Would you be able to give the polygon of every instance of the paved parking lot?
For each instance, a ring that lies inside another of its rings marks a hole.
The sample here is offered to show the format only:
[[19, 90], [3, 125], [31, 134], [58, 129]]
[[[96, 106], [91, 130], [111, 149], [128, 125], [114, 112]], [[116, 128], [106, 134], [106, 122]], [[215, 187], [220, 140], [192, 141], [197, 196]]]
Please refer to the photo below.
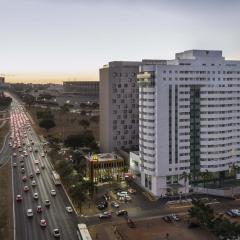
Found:
[[206, 230], [201, 228], [189, 229], [188, 227], [187, 218], [182, 218], [181, 222], [168, 223], [164, 222], [161, 218], [144, 220], [139, 221], [135, 221], [136, 228], [129, 228], [125, 222], [113, 225], [109, 224], [103, 224], [89, 227], [92, 236], [94, 240], [110, 240], [114, 239], [125, 240], [167, 240], [165, 239], [174, 240], [193, 240], [191, 239], [198, 240], [216, 240], [215, 236]]

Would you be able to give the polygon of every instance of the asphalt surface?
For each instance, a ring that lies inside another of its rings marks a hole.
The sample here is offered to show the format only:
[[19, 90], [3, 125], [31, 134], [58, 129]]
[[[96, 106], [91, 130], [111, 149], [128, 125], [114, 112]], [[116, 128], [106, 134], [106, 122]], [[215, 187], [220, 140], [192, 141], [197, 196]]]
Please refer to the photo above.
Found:
[[[46, 156], [42, 158], [43, 146], [31, 125], [29, 132], [27, 130], [27, 137], [21, 140], [24, 142], [32, 146], [33, 150], [38, 149], [38, 153], [27, 151], [29, 155], [25, 158], [24, 163], [25, 173], [21, 174], [20, 159], [21, 152], [20, 154], [16, 149], [10, 150], [8, 146], [5, 151], [12, 151], [17, 153], [17, 157], [12, 157], [12, 164], [17, 162], [17, 166], [12, 168], [13, 174], [13, 194], [15, 199], [17, 194], [21, 194], [23, 198], [22, 202], [17, 202], [14, 198], [15, 204], [15, 218], [16, 240], [43, 240], [54, 239], [53, 232], [54, 227], [60, 229], [61, 235], [60, 239], [70, 240], [77, 239], [76, 227], [78, 222], [77, 217], [74, 212], [69, 214], [66, 210], [66, 206], [71, 206], [62, 186], [55, 186], [52, 179], [52, 167]], [[31, 186], [31, 179], [29, 178], [29, 174], [33, 174], [37, 184], [35, 187]], [[47, 222], [47, 226], [44, 230], [40, 226], [40, 219], [45, 219]], [[12, 104], [11, 111], [17, 111], [16, 106], [20, 104], [15, 99]], [[27, 217], [26, 212], [30, 207], [35, 215], [31, 218]], [[37, 205], [41, 205], [44, 211], [40, 214], [36, 212]], [[49, 208], [45, 207], [44, 203], [46, 199], [50, 200], [51, 204]], [[57, 195], [55, 196], [51, 196], [50, 191], [55, 188]], [[26, 184], [31, 189], [25, 193], [23, 189]], [[33, 195], [36, 191], [39, 196], [38, 200], [33, 199]], [[27, 177], [27, 181], [23, 183], [22, 178], [25, 174]], [[37, 167], [41, 170], [39, 176], [35, 172]], [[35, 159], [39, 160], [39, 164], [35, 164]], [[45, 169], [41, 169], [41, 165], [45, 165]], [[34, 144], [35, 145], [31, 145], [30, 138]], [[26, 149], [30, 148], [25, 147]]]

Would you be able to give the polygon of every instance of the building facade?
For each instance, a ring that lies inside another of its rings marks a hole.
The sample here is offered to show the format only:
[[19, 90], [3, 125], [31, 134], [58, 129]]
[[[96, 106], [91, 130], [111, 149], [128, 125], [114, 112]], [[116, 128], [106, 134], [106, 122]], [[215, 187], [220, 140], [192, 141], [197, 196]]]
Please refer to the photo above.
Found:
[[139, 66], [141, 62], [111, 62], [100, 69], [100, 146], [101, 152], [111, 152], [122, 148], [127, 149], [137, 149], [139, 144], [138, 135], [138, 90], [137, 79], [136, 77], [139, 71]]
[[103, 154], [96, 154], [89, 156], [86, 157], [87, 161], [87, 175], [90, 180], [95, 183], [101, 182], [114, 181], [119, 181], [123, 179], [124, 175], [125, 166], [124, 159], [118, 155], [114, 153], [105, 153]]
[[164, 61], [160, 64], [144, 65], [140, 66], [140, 71], [138, 75], [139, 95], [139, 155], [135, 155], [130, 165], [134, 166], [134, 172], [138, 171], [141, 177], [141, 185], [157, 196], [170, 193], [189, 192], [188, 182], [182, 179], [183, 173], [191, 173], [194, 179], [198, 178], [200, 172], [208, 171], [220, 175], [226, 173], [234, 165], [240, 165], [240, 61], [225, 60], [220, 51], [191, 50], [176, 54], [175, 60]]
[[61, 95], [68, 97], [76, 97], [78, 98], [78, 102], [82, 102], [87, 103], [87, 102], [94, 103], [92, 102], [98, 103], [99, 101], [99, 81], [65, 81], [67, 82], [63, 82], [63, 94]]

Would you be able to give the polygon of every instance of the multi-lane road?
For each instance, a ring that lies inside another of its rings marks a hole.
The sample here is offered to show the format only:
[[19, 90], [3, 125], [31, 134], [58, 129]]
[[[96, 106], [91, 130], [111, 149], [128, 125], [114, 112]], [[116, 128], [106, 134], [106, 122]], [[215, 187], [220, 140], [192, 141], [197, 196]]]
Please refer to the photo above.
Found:
[[[3, 150], [5, 156], [10, 155], [12, 162], [13, 189], [15, 222], [15, 240], [43, 240], [54, 239], [53, 233], [53, 229], [59, 229], [61, 234], [60, 239], [71, 240], [77, 239], [77, 235], [76, 228], [78, 223], [76, 214], [73, 212], [69, 214], [66, 210], [66, 206], [71, 206], [69, 201], [62, 186], [55, 186], [52, 179], [52, 167], [44, 151], [44, 147], [33, 128], [26, 114], [25, 110], [16, 99], [13, 98], [10, 114], [11, 118], [11, 135]], [[40, 225], [40, 220], [44, 218], [47, 222], [47, 227], [43, 229]], [[33, 210], [33, 217], [28, 217], [26, 213], [28, 208]], [[35, 187], [31, 185], [32, 180], [29, 176], [33, 173], [33, 179], [37, 182]], [[17, 202], [15, 197], [19, 194], [23, 197], [22, 201]], [[42, 213], [37, 213], [37, 205], [41, 205], [43, 210]], [[44, 204], [46, 199], [50, 200], [50, 207], [46, 207]], [[51, 190], [56, 189], [56, 196], [51, 196]], [[38, 198], [36, 201], [33, 197], [33, 193], [38, 193]], [[22, 164], [20, 161], [24, 154], [26, 150], [26, 155]], [[24, 186], [29, 186], [29, 191], [24, 192]], [[28, 180], [24, 183], [22, 179], [25, 175]], [[40, 174], [36, 174], [37, 167], [40, 171]], [[21, 167], [24, 167], [25, 173], [22, 173]], [[36, 164], [35, 160], [40, 162]], [[42, 155], [44, 152], [44, 158]], [[45, 168], [42, 168], [43, 164]]]

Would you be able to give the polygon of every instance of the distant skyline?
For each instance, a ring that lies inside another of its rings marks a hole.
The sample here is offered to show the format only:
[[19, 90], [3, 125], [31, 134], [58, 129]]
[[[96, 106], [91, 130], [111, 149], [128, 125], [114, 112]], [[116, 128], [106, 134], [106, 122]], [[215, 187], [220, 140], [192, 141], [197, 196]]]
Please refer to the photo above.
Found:
[[11, 74], [5, 79], [12, 82], [61, 82], [67, 80], [98, 80], [98, 71], [100, 67], [110, 61], [126, 60], [139, 61], [143, 59], [173, 59], [176, 52], [192, 49], [222, 50], [224, 56], [228, 59], [240, 59], [240, 34], [239, 27], [240, 17], [239, 13], [240, 1], [236, 0], [203, 0], [199, 1], [189, 0], [129, 0], [91, 0], [87, 1], [83, 0], [0, 0], [0, 29], [1, 33], [0, 46], [0, 74]]

